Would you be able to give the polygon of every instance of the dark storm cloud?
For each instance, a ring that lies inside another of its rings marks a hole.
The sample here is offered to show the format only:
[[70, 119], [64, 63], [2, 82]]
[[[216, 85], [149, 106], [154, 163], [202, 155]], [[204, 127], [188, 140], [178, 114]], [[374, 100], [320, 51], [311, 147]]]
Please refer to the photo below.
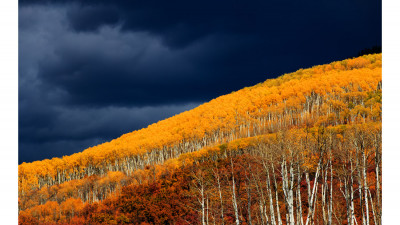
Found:
[[200, 1], [196, 3], [188, 1], [50, 1], [20, 0], [19, 19], [19, 104], [20, 162], [46, 158], [80, 151], [84, 148], [106, 141], [193, 107], [200, 103], [230, 92], [297, 69], [355, 56], [361, 49], [381, 44], [381, 1], [344, 1], [255, 1], [251, 2], [229, 1]]
[[[133, 70], [127, 65], [135, 65], [147, 68], [150, 72], [155, 70], [154, 63], [158, 63], [165, 70], [169, 70], [179, 61], [178, 57], [168, 58], [166, 63], [156, 61], [161, 57], [165, 58], [169, 50], [159, 44], [156, 38], [150, 37], [144, 33], [126, 34], [121, 34], [118, 28], [106, 27], [96, 34], [90, 33], [75, 33], [70, 30], [66, 21], [67, 12], [64, 8], [44, 6], [30, 6], [20, 8], [20, 40], [19, 69], [20, 73], [19, 86], [19, 131], [20, 151], [19, 162], [29, 161], [75, 153], [93, 145], [108, 141], [125, 133], [145, 127], [150, 124], [169, 117], [186, 110], [193, 108], [199, 104], [188, 98], [186, 102], [176, 101], [163, 102], [144, 104], [144, 100], [136, 101], [134, 95], [119, 98], [110, 96], [118, 96], [119, 92], [118, 86], [124, 91], [137, 89], [143, 93], [143, 100], [151, 92], [161, 91], [154, 88], [145, 86], [147, 82], [151, 83], [153, 77], [128, 77]], [[96, 99], [96, 94], [98, 99], [103, 99], [104, 103]], [[161, 81], [157, 81], [159, 86], [162, 87]], [[81, 70], [82, 66], [89, 69]], [[169, 64], [168, 60], [174, 61]], [[174, 76], [178, 79], [179, 75]]]
[[[139, 31], [145, 31], [160, 36], [169, 47], [185, 47], [205, 36], [216, 33], [241, 34], [252, 34], [267, 37], [273, 36], [283, 37], [287, 35], [315, 36], [320, 37], [325, 34], [338, 32], [343, 33], [343, 29], [353, 29], [353, 34], [367, 28], [378, 32], [380, 21], [381, 1], [373, 0], [356, 0], [350, 1], [346, 0], [328, 1], [290, 1], [286, 0], [264, 1], [196, 1], [156, 1], [152, 0], [144, 1], [61, 1], [49, 1], [49, 2], [68, 3], [75, 2], [79, 7], [73, 7], [69, 10], [68, 17], [72, 28], [77, 31], [85, 31], [96, 30], [101, 26], [107, 24], [122, 24], [122, 30]], [[44, 1], [21, 1], [33, 4], [33, 2], [41, 3]]]
[[[339, 58], [338, 53], [348, 52], [345, 57], [352, 56], [365, 46], [371, 46], [379, 42], [379, 35], [371, 34], [371, 28], [378, 23], [373, 15], [372, 6], [368, 7], [354, 2], [320, 3], [313, 5], [305, 3], [288, 4], [282, 1], [270, 3], [258, 2], [250, 4], [221, 2], [210, 4], [204, 2], [197, 4], [190, 4], [186, 2], [170, 3], [163, 2], [156, 4], [151, 2], [141, 3], [129, 1], [114, 2], [104, 1], [98, 3], [90, 1], [63, 5], [63, 16], [54, 20], [46, 18], [47, 23], [58, 23], [57, 33], [50, 29], [49, 34], [53, 39], [48, 41], [46, 48], [52, 48], [52, 55], [41, 60], [38, 65], [39, 75], [43, 82], [58, 87], [70, 95], [67, 101], [71, 104], [90, 105], [130, 105], [163, 104], [183, 102], [190, 100], [205, 101], [213, 97], [245, 86], [254, 84], [268, 78], [265, 74], [276, 75], [310, 65], [327, 62]], [[244, 79], [243, 74], [251, 74], [254, 79]], [[375, 37], [370, 39], [364, 38], [371, 35]]]
[[[54, 52], [63, 52], [51, 58], [47, 58], [39, 63], [40, 79], [51, 86], [57, 86], [69, 93], [68, 104], [101, 106], [108, 105], [132, 105], [136, 106], [180, 103], [190, 101], [204, 101], [216, 96], [241, 87], [242, 83], [236, 83], [242, 74], [251, 72], [251, 68], [242, 67], [241, 61], [246, 59], [234, 59], [240, 51], [243, 57], [252, 55], [245, 49], [254, 44], [241, 43], [229, 37], [211, 36], [185, 49], [172, 51], [161, 44], [159, 39], [140, 33], [119, 33], [119, 28], [103, 28], [96, 34], [67, 34], [58, 40]], [[261, 58], [250, 63], [262, 65]], [[263, 73], [254, 70], [255, 75], [259, 75], [261, 82]], [[248, 81], [244, 83], [253, 85], [254, 81]], [[223, 41], [223, 44], [216, 44]]]

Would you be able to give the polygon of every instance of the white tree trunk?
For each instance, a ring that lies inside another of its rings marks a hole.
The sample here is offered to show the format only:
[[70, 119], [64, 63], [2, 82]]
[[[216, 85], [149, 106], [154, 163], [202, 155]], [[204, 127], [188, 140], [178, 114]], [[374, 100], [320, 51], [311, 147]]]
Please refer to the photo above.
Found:
[[308, 198], [309, 200], [308, 213], [305, 225], [312, 224], [311, 222], [314, 208], [314, 204], [316, 192], [317, 187], [318, 183], [318, 179], [320, 170], [321, 159], [320, 159], [317, 166], [317, 170], [315, 175], [313, 187], [312, 192], [310, 190], [310, 184], [308, 172], [306, 174], [306, 178], [308, 189], [308, 194], [309, 194]]
[[288, 219], [288, 224], [293, 225], [294, 225], [294, 219], [293, 200], [293, 168], [290, 162], [290, 169], [289, 167], [290, 174], [290, 178], [288, 177], [287, 164], [285, 159], [283, 159], [281, 165], [281, 171], [283, 186], [282, 184], [283, 193], [284, 191], [285, 200], [287, 207], [287, 212], [288, 216], [287, 221]]
[[266, 181], [267, 185], [267, 190], [269, 197], [270, 214], [271, 218], [271, 223], [272, 225], [276, 225], [276, 221], [275, 216], [273, 202], [273, 197], [271, 191], [270, 178], [269, 174], [269, 170], [270, 169], [266, 168], [267, 173], [267, 177]]
[[231, 158], [232, 179], [232, 202], [235, 214], [235, 221], [236, 225], [238, 225], [240, 224], [238, 210], [236, 195], [235, 184], [235, 182], [233, 170], [233, 163]]

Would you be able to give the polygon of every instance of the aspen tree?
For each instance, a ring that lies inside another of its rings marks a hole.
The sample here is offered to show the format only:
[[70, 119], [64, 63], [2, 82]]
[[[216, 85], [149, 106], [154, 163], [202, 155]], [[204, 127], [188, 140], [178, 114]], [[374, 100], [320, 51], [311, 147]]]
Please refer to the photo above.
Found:
[[215, 168], [213, 170], [214, 177], [217, 179], [218, 189], [219, 198], [220, 202], [221, 214], [220, 216], [221, 220], [221, 224], [224, 225], [224, 209], [222, 193], [221, 184], [220, 178], [219, 171], [216, 165], [215, 164]]
[[[304, 224], [302, 212], [302, 206], [301, 189], [300, 185], [302, 178], [302, 173], [300, 169], [300, 162], [298, 162], [297, 169], [298, 173], [297, 174], [297, 188], [296, 192], [297, 200], [297, 224], [303, 225]], [[300, 160], [299, 158], [298, 160]]]
[[263, 191], [262, 185], [260, 180], [259, 173], [255, 173], [257, 174], [251, 173], [253, 181], [255, 184], [258, 195], [259, 200], [258, 200], [260, 215], [261, 220], [261, 224], [268, 224], [269, 222], [269, 221], [266, 208], [267, 206]]
[[206, 225], [206, 199], [205, 186], [206, 184], [204, 179], [204, 175], [202, 170], [197, 170], [199, 171], [194, 171], [192, 172], [192, 176], [195, 178], [194, 187], [200, 196], [197, 199], [201, 207], [201, 221], [203, 225]]
[[324, 132], [324, 128], [319, 127], [318, 130], [317, 138], [314, 148], [315, 153], [319, 155], [315, 174], [313, 187], [311, 192], [310, 185], [309, 174], [310, 173], [306, 172], [306, 176], [308, 195], [308, 211], [307, 218], [305, 223], [306, 225], [311, 224], [313, 224], [315, 204], [315, 201], [317, 197], [318, 180], [321, 167], [321, 165], [324, 155], [324, 151], [323, 147], [324, 142], [323, 138]]
[[[295, 223], [294, 218], [293, 196], [294, 176], [294, 172], [292, 160], [293, 154], [293, 150], [290, 145], [285, 147], [288, 148], [288, 152], [284, 151], [286, 150], [284, 145], [283, 144], [283, 138], [288, 138], [286, 137], [279, 137], [279, 141], [280, 149], [282, 155], [281, 164], [282, 189], [285, 197], [285, 201], [287, 210], [288, 218], [285, 218], [289, 221], [288, 223], [292, 225]], [[288, 160], [289, 162], [289, 169], [288, 166]]]
[[233, 171], [233, 164], [232, 157], [230, 157], [231, 168], [232, 182], [232, 202], [234, 210], [235, 216], [235, 224], [238, 225], [240, 224], [238, 209], [236, 193], [235, 187], [236, 189], [235, 178]]

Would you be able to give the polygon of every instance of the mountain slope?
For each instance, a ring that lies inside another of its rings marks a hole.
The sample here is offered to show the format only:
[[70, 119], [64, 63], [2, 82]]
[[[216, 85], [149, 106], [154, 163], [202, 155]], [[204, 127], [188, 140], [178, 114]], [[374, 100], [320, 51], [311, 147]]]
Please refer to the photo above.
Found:
[[[33, 208], [37, 205], [48, 204], [48, 199], [54, 199], [60, 204], [75, 193], [58, 198], [55, 189], [60, 190], [75, 187], [76, 197], [85, 202], [90, 202], [105, 199], [117, 189], [133, 182], [132, 177], [149, 169], [149, 165], [162, 164], [167, 160], [187, 156], [192, 157], [202, 153], [197, 151], [204, 148], [208, 149], [229, 142], [246, 138], [271, 134], [275, 135], [290, 130], [314, 129], [340, 125], [351, 126], [359, 124], [372, 124], [381, 122], [381, 54], [369, 55], [297, 71], [217, 98], [194, 109], [151, 125], [146, 128], [126, 134], [110, 142], [86, 149], [82, 152], [68, 156], [19, 165], [19, 195], [21, 202], [21, 210]], [[94, 193], [92, 188], [83, 188], [95, 180], [99, 185], [108, 184], [106, 192], [99, 197], [91, 197], [84, 193]], [[41, 193], [46, 196], [53, 187], [53, 196], [38, 198], [37, 202], [28, 204], [26, 200]], [[146, 180], [151, 175], [147, 174], [142, 178]], [[253, 150], [251, 155], [258, 155], [257, 151]], [[212, 156], [205, 159], [212, 161]], [[247, 141], [239, 141], [243, 144]]]

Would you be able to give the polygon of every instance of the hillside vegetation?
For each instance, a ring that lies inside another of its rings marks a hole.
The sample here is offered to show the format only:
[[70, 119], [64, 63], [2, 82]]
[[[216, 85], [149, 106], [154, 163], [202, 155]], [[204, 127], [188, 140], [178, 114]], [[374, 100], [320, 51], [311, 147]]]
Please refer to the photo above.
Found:
[[381, 101], [382, 72], [381, 54], [375, 54], [300, 70], [217, 98], [194, 109], [125, 135], [110, 142], [99, 145], [69, 156], [19, 165], [19, 207], [21, 224], [242, 224], [380, 224], [381, 210]]

